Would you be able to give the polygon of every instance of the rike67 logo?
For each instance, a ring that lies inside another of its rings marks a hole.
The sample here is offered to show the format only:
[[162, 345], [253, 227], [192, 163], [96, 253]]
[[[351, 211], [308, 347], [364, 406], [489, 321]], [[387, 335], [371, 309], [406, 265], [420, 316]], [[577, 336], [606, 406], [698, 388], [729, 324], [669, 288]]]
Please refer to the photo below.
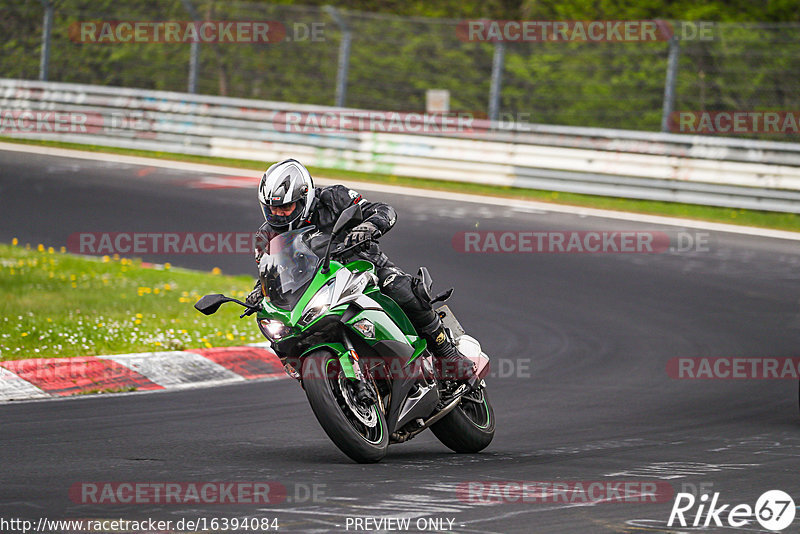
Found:
[[732, 505], [719, 503], [720, 492], [714, 493], [709, 502], [709, 494], [703, 494], [697, 499], [690, 493], [678, 493], [674, 502], [667, 525], [671, 526], [692, 527], [726, 526], [735, 527], [742, 527], [750, 523], [753, 518], [765, 529], [773, 531], [780, 531], [787, 528], [794, 520], [796, 512], [795, 504], [791, 496], [780, 490], [771, 490], [762, 494], [755, 503], [755, 507], [745, 504]]

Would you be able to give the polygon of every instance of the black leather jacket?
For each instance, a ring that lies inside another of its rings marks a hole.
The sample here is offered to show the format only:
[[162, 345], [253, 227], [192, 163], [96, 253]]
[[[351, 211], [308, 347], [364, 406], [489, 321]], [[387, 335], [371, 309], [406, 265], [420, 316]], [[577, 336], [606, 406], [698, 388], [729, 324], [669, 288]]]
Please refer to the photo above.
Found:
[[[309, 219], [303, 221], [299, 227], [312, 225], [324, 233], [330, 233], [336, 221], [343, 210], [355, 204], [361, 205], [364, 221], [372, 223], [382, 235], [386, 234], [394, 225], [396, 221], [396, 211], [390, 206], [381, 202], [370, 202], [365, 199], [357, 192], [342, 185], [334, 185], [315, 189], [315, 198]], [[281, 232], [271, 227], [268, 223], [264, 223], [260, 228], [257, 235], [255, 251], [257, 263], [266, 249], [270, 240]], [[366, 258], [374, 261], [382, 254], [374, 242], [362, 255]]]

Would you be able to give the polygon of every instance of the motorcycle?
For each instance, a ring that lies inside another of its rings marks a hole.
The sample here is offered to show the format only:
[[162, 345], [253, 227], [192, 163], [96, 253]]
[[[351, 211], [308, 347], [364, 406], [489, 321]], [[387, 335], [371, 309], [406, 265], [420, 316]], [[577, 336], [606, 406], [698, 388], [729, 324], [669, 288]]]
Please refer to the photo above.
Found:
[[[289, 375], [301, 383], [314, 414], [327, 435], [341, 451], [358, 463], [379, 462], [387, 453], [388, 445], [405, 442], [429, 428], [445, 446], [458, 453], [476, 453], [490, 445], [495, 431], [494, 413], [486, 391], [485, 377], [489, 370], [489, 358], [481, 349], [479, 342], [466, 334], [446, 304], [435, 309], [461, 353], [474, 362], [474, 376], [466, 383], [436, 372], [434, 358], [402, 309], [389, 297], [381, 293], [373, 263], [352, 256], [353, 247], [333, 246], [336, 239], [363, 220], [360, 206], [354, 205], [343, 211], [330, 234], [324, 234], [311, 227], [286, 232], [273, 238], [259, 264], [259, 279], [264, 297], [256, 307], [218, 293], [202, 297], [194, 307], [206, 316], [214, 313], [227, 301], [248, 308], [239, 318], [255, 314], [259, 329], [270, 342]], [[421, 289], [432, 305], [446, 301], [453, 289], [431, 297], [432, 279], [424, 266], [420, 269]]]

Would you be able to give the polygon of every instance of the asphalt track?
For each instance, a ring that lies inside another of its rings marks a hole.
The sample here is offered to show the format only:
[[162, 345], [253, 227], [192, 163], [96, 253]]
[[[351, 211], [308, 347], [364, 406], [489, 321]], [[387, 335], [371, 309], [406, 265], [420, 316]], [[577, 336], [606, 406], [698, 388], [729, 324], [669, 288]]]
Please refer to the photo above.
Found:
[[[664, 532], [672, 503], [506, 503], [483, 505], [467, 502], [456, 491], [466, 481], [665, 481], [677, 492], [697, 488], [720, 493], [720, 502], [752, 504], [765, 490], [783, 489], [800, 502], [797, 473], [800, 449], [796, 380], [675, 380], [665, 372], [668, 359], [689, 356], [797, 357], [800, 353], [800, 247], [797, 242], [711, 232], [707, 251], [648, 254], [462, 254], [452, 248], [453, 235], [477, 227], [481, 230], [681, 230], [638, 223], [377, 193], [361, 188], [367, 198], [392, 203], [400, 217], [394, 230], [382, 239], [384, 249], [402, 267], [413, 272], [420, 263], [429, 267], [437, 288], [457, 287], [450, 304], [467, 330], [481, 340], [486, 352], [505, 363], [506, 373], [488, 381], [498, 423], [495, 441], [480, 455], [453, 455], [429, 433], [393, 447], [380, 465], [355, 465], [339, 452], [320, 429], [299, 387], [291, 381], [259, 382], [199, 390], [0, 405], [0, 518], [122, 518], [277, 517], [282, 531], [345, 532], [347, 518], [374, 516], [454, 519], [454, 532]], [[253, 189], [196, 189], [197, 173], [0, 151], [0, 239], [63, 246], [71, 233], [86, 231], [248, 231], [260, 222]], [[272, 505], [78, 505], [67, 496], [72, 484], [85, 481], [276, 481], [286, 486], [293, 501]], [[250, 256], [225, 254], [145, 258], [204, 270], [217, 266], [230, 273], [253, 273]], [[311, 502], [302, 493], [315, 484], [318, 497]], [[747, 526], [730, 530], [760, 531], [758, 523]]]

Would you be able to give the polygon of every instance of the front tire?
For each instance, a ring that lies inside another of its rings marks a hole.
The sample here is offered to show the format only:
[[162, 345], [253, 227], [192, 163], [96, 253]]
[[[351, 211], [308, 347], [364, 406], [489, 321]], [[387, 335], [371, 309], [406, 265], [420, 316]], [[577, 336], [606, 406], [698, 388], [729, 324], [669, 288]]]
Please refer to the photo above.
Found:
[[303, 384], [310, 405], [318, 421], [327, 435], [342, 452], [355, 461], [361, 463], [373, 463], [381, 460], [386, 454], [389, 443], [389, 437], [384, 416], [377, 403], [366, 409], [370, 419], [376, 419], [374, 426], [369, 426], [359, 419], [348, 404], [348, 400], [352, 405], [353, 399], [344, 399], [348, 392], [342, 390], [343, 381], [338, 357], [328, 350], [321, 349], [312, 352], [305, 357], [302, 367]]
[[439, 421], [431, 426], [431, 430], [440, 442], [457, 453], [476, 453], [486, 448], [493, 440], [495, 429], [495, 419], [493, 409], [484, 388], [476, 392], [466, 394], [459, 405]]

